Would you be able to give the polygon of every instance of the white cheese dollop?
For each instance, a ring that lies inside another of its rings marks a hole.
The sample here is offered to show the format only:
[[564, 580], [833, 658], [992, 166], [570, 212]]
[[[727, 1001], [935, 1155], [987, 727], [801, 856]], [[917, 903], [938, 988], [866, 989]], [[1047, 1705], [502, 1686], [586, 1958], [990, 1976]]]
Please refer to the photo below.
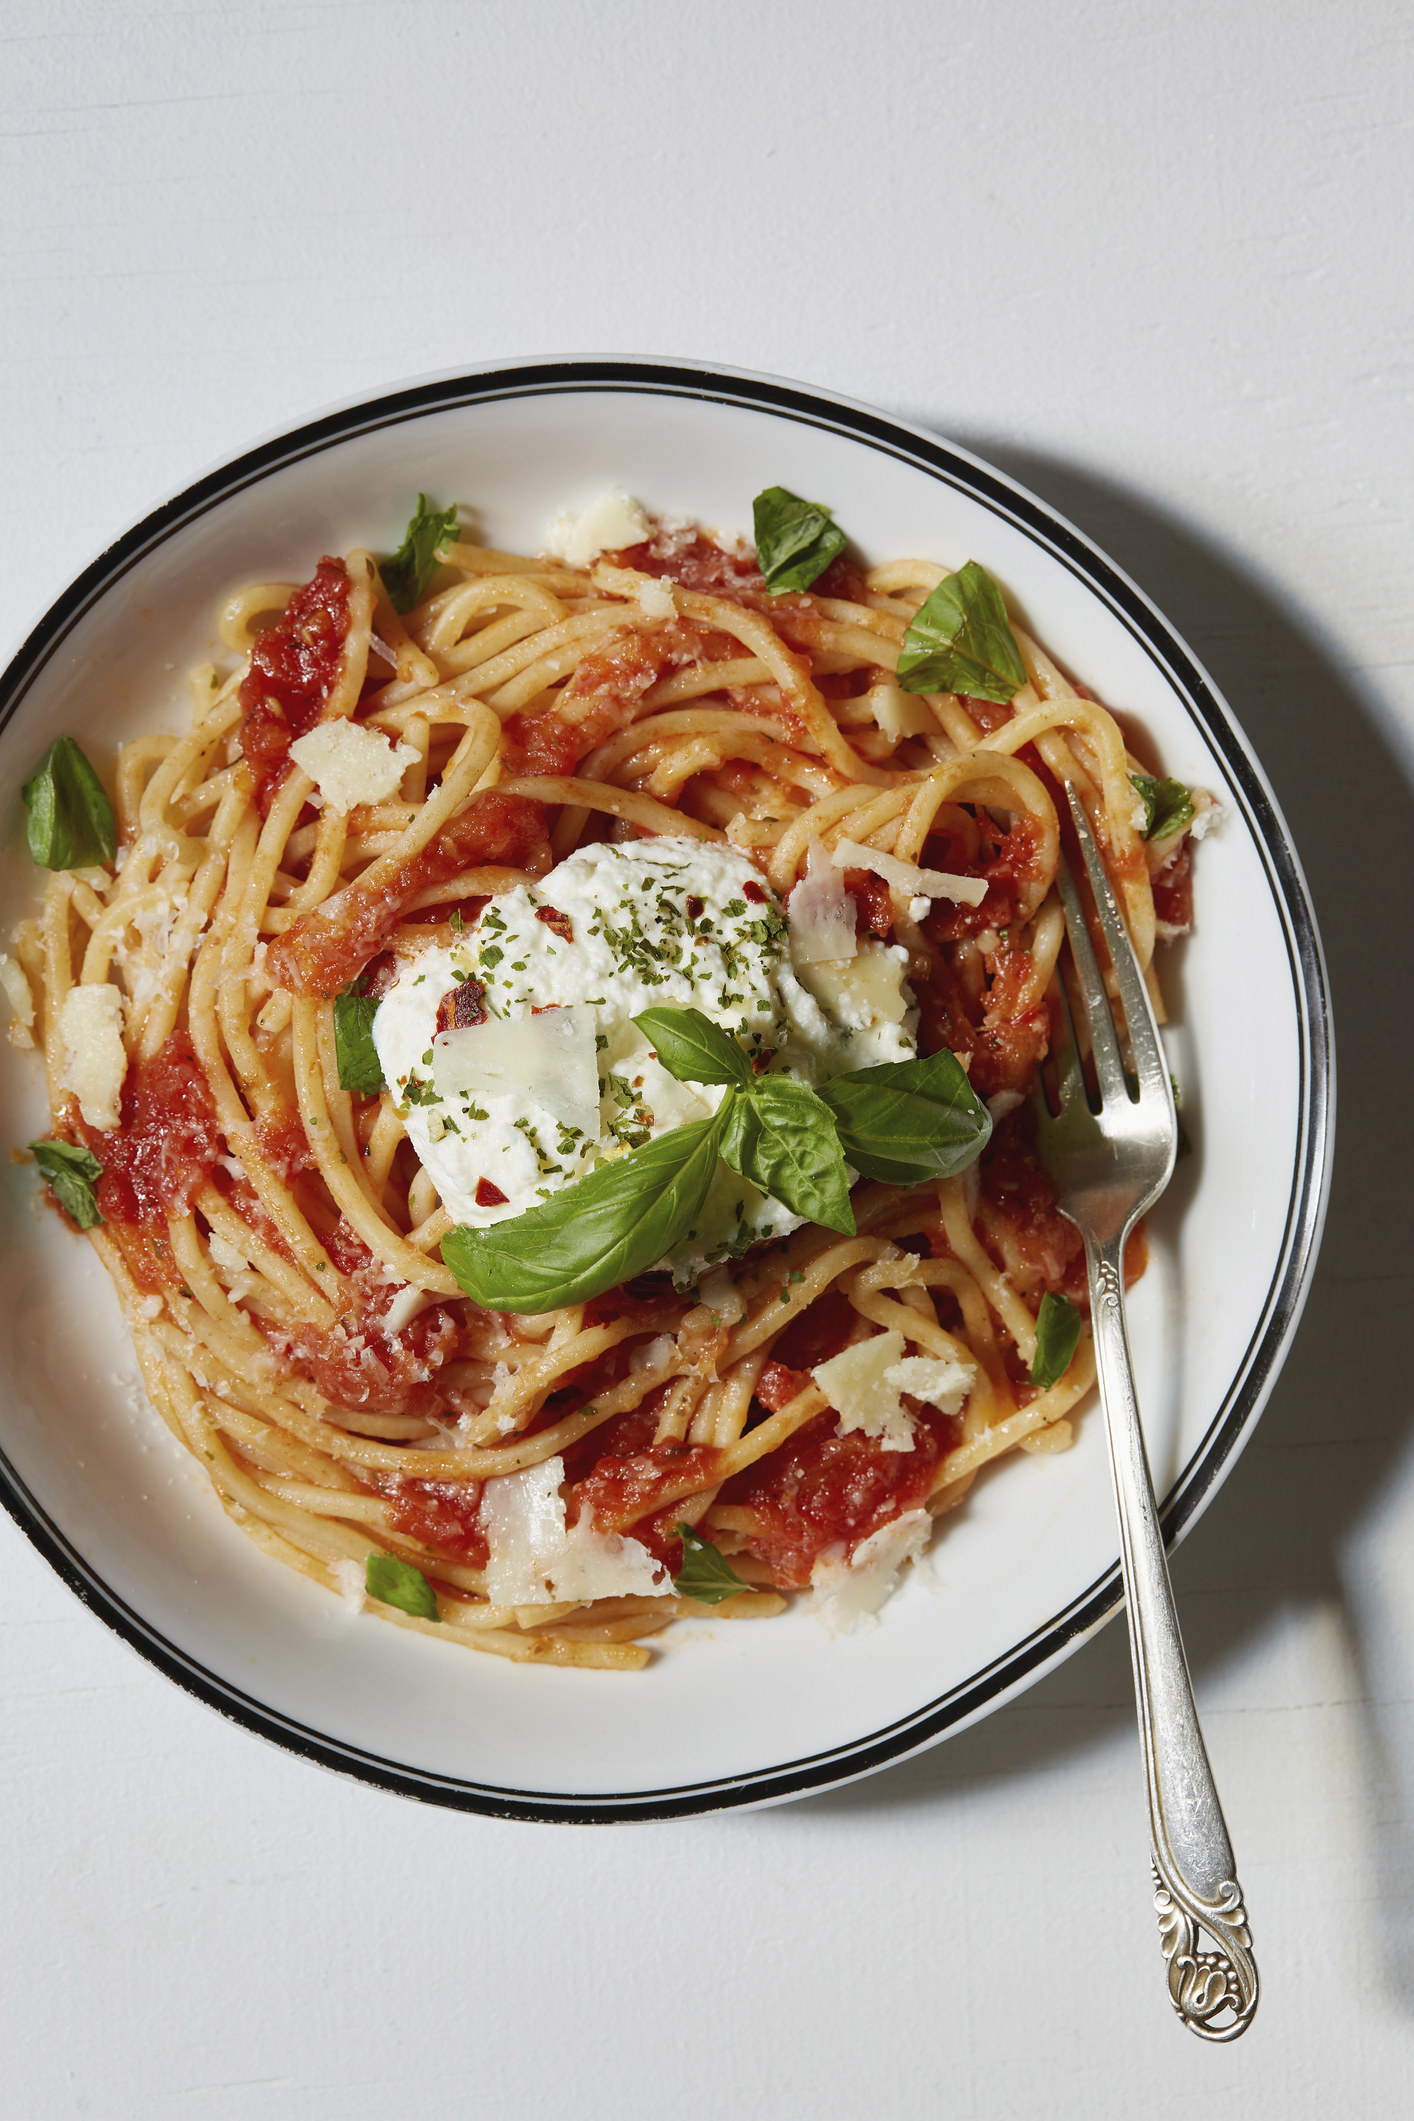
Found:
[[[454, 1221], [483, 1228], [525, 1211], [624, 1150], [716, 1110], [724, 1089], [677, 1082], [659, 1063], [632, 1018], [653, 1006], [695, 1007], [738, 1038], [747, 1054], [814, 1084], [840, 1072], [913, 1056], [911, 1001], [901, 985], [907, 954], [872, 942], [860, 948], [858, 993], [843, 966], [822, 1000], [801, 981], [780, 907], [750, 858], [729, 845], [670, 836], [580, 848], [535, 886], [517, 886], [489, 902], [475, 926], [450, 946], [435, 942], [403, 963], [374, 1020], [373, 1039], [414, 1148]], [[796, 1228], [799, 1219], [721, 1165], [696, 1231], [669, 1260], [680, 1281], [693, 1278], [711, 1261]], [[441, 997], [470, 979], [482, 987], [486, 1021], [439, 1033], [436, 1014]]]
[[482, 1491], [480, 1525], [489, 1546], [484, 1588], [492, 1605], [526, 1605], [665, 1593], [673, 1587], [667, 1569], [639, 1542], [628, 1536], [595, 1532], [590, 1512], [566, 1530], [566, 1504], [559, 1491], [564, 1478], [563, 1460], [557, 1456], [541, 1464], [487, 1480]]
[[121, 1091], [127, 1068], [127, 1057], [123, 1042], [123, 1004], [118, 988], [110, 983], [75, 985], [65, 996], [60, 1010], [59, 1027], [63, 1050], [58, 1086], [76, 1094], [84, 1121], [100, 1131], [111, 1131], [119, 1125]]
[[382, 803], [394, 795], [405, 771], [419, 760], [420, 752], [406, 743], [393, 744], [383, 732], [342, 718], [320, 723], [290, 745], [290, 758], [315, 781], [320, 804], [342, 815], [361, 805]]

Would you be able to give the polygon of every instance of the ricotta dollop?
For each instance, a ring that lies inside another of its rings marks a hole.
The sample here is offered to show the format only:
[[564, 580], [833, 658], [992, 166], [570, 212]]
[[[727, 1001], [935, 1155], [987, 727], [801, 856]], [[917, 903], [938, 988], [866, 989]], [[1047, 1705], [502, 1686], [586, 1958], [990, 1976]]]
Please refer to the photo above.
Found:
[[[868, 940], [824, 982], [814, 960], [798, 973], [787, 914], [751, 859], [728, 844], [671, 836], [582, 847], [535, 885], [518, 886], [494, 898], [464, 935], [405, 960], [374, 1021], [373, 1040], [417, 1154], [454, 1220], [480, 1229], [527, 1210], [604, 1162], [675, 1127], [711, 1116], [725, 1093], [720, 1086], [679, 1083], [662, 1067], [632, 1018], [654, 1006], [695, 1007], [738, 1038], [750, 1059], [814, 1084], [845, 1071], [913, 1057], [916, 1045], [904, 950]], [[706, 1265], [798, 1227], [799, 1219], [721, 1165], [696, 1232], [668, 1261], [680, 1281], [695, 1277]], [[473, 982], [466, 1014], [483, 1018], [439, 1031], [439, 1002]]]

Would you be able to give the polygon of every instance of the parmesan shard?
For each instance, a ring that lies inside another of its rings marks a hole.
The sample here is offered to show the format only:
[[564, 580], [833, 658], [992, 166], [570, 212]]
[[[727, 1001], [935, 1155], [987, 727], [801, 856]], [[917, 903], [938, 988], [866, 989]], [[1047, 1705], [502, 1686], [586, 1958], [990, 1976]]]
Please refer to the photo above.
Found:
[[77, 985], [69, 990], [60, 1008], [59, 1027], [63, 1050], [58, 1086], [76, 1094], [84, 1122], [100, 1131], [112, 1131], [120, 1124], [120, 1096], [128, 1065], [123, 1039], [123, 1004], [118, 988], [106, 982]]
[[589, 1512], [567, 1531], [565, 1502], [559, 1491], [564, 1477], [563, 1460], [558, 1455], [541, 1464], [487, 1480], [482, 1491], [480, 1526], [489, 1548], [484, 1591], [493, 1604], [515, 1606], [665, 1594], [673, 1588], [668, 1571], [641, 1543], [627, 1536], [596, 1532]]
[[321, 805], [343, 815], [357, 807], [386, 801], [396, 793], [404, 772], [422, 756], [413, 746], [400, 742], [396, 745], [381, 731], [343, 718], [321, 723], [291, 744], [289, 757], [315, 781]]
[[792, 954], [797, 963], [811, 964], [821, 961], [841, 961], [854, 958], [858, 951], [854, 902], [846, 891], [840, 869], [817, 840], [809, 842], [806, 873], [790, 893], [787, 904]]
[[577, 514], [562, 513], [553, 524], [546, 539], [546, 551], [574, 567], [586, 568], [602, 551], [619, 551], [647, 541], [652, 528], [641, 505], [624, 491], [616, 490], [606, 493]]
[[583, 1131], [597, 1129], [599, 1109], [594, 1010], [586, 1005], [544, 1008], [539, 1014], [499, 1018], [438, 1033], [433, 1041], [433, 1084], [439, 1095], [514, 1096], [529, 1101]]
[[0, 987], [10, 1008], [12, 1020], [9, 1030], [10, 1043], [19, 1048], [34, 1048], [35, 1004], [27, 976], [20, 964], [6, 953], [0, 953]]
[[901, 1400], [904, 1392], [946, 1414], [957, 1413], [976, 1381], [976, 1366], [961, 1357], [905, 1356], [905, 1335], [891, 1328], [849, 1348], [811, 1370], [812, 1377], [838, 1413], [840, 1434], [855, 1430], [879, 1440], [885, 1450], [913, 1450], [915, 1437], [914, 1422]]
[[901, 1570], [908, 1562], [918, 1563], [927, 1547], [933, 1526], [928, 1510], [920, 1508], [905, 1513], [864, 1540], [847, 1559], [842, 1549], [834, 1549], [819, 1558], [812, 1569], [813, 1612], [836, 1635], [862, 1633], [877, 1625], [877, 1613], [896, 1588]]
[[922, 868], [893, 855], [841, 838], [832, 851], [832, 860], [842, 869], [863, 868], [877, 875], [901, 894], [933, 898], [942, 897], [972, 906], [980, 905], [989, 888], [985, 879]]

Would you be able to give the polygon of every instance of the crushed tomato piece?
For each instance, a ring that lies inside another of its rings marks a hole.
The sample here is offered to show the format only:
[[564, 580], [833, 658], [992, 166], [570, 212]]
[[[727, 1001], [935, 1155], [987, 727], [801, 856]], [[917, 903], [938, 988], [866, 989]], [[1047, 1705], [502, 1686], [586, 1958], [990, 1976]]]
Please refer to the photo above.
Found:
[[242, 752], [254, 775], [256, 804], [264, 816], [288, 767], [290, 744], [315, 726], [337, 681], [349, 626], [350, 580], [343, 560], [324, 556], [310, 581], [293, 592], [280, 619], [255, 638], [250, 667], [238, 693], [244, 716], [241, 733]]

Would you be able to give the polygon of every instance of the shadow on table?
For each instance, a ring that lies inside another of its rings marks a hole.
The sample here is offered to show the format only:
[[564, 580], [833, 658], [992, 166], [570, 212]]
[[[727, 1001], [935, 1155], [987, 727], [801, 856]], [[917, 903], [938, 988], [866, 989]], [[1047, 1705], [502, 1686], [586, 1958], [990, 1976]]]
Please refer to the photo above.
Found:
[[[1414, 1014], [1405, 966], [1414, 846], [1414, 791], [1358, 692], [1317, 643], [1242, 567], [1145, 503], [1064, 464], [976, 440], [977, 451], [1070, 517], [1150, 594], [1210, 671], [1264, 762], [1309, 879], [1328, 958], [1339, 1044], [1339, 1152], [1321, 1263], [1298, 1336], [1254, 1441], [1174, 1562], [1175, 1581], [1195, 1683], [1250, 1642], [1288, 1605], [1321, 1602], [1345, 1616], [1352, 1661], [1384, 1703], [1414, 1698], [1414, 1671], [1389, 1672], [1387, 1630], [1366, 1646], [1351, 1619], [1341, 1551], [1393, 1484], [1410, 1437], [1410, 1323], [1399, 1297], [1413, 1270], [1409, 1058], [1414, 1048]], [[1125, 1633], [1117, 1624], [1009, 1708], [937, 1750], [847, 1789], [808, 1801], [809, 1808], [853, 1810], [935, 1803], [940, 1792], [1016, 1774], [1131, 1729], [1133, 1712]], [[1367, 1759], [1391, 1986], [1414, 2008], [1414, 1761], [1371, 1713]]]

